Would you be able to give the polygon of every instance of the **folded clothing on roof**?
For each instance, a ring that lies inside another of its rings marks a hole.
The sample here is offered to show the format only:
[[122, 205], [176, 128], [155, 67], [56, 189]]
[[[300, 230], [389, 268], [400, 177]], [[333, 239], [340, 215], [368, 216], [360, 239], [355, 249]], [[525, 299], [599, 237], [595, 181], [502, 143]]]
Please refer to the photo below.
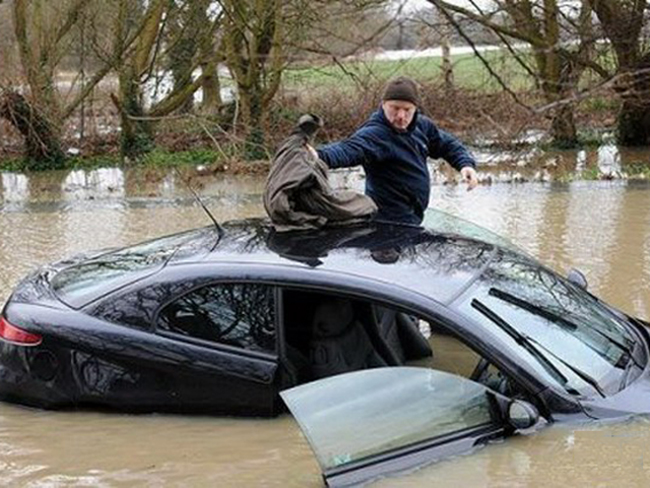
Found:
[[349, 190], [334, 190], [328, 182], [328, 166], [307, 148], [310, 138], [320, 125], [318, 117], [311, 115], [302, 116], [297, 127], [287, 139], [283, 142], [275, 155], [266, 184], [263, 204], [277, 231], [303, 230], [333, 225], [337, 226], [356, 224], [370, 220], [377, 211], [377, 206], [368, 196]]

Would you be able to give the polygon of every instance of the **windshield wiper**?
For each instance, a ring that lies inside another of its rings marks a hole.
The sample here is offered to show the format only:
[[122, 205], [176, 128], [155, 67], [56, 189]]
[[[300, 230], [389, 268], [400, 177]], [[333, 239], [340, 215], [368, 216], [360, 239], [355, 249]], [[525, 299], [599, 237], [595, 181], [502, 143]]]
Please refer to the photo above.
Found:
[[626, 366], [621, 379], [620, 389], [621, 389], [625, 388], [628, 384], [628, 379], [632, 370], [632, 365], [636, 365], [635, 361], [630, 360]]
[[[533, 338], [518, 331], [485, 305], [477, 299], [473, 299], [471, 305], [498, 326], [531, 354], [550, 372], [556, 377], [560, 379], [562, 384], [566, 386], [568, 380], [546, 356], [538, 350], [538, 346], [543, 349], [584, 381], [594, 388], [603, 398], [606, 396], [598, 383], [592, 377], [572, 366], [549, 350]], [[566, 390], [573, 394], [580, 393], [570, 387]]]
[[517, 343], [523, 347], [533, 356], [555, 377], [563, 384], [567, 383], [568, 379], [532, 344], [529, 339], [511, 326], [498, 315], [477, 299], [472, 299], [471, 306], [497, 325]]
[[[493, 287], [488, 291], [489, 295], [497, 298], [519, 307], [535, 315], [539, 316], [567, 329], [574, 331], [579, 327], [574, 323], [561, 316], [556, 313], [522, 299], [502, 290]], [[620, 369], [625, 369], [630, 360], [639, 366], [630, 349], [608, 335], [594, 327], [588, 328], [593, 331], [598, 335], [604, 338], [624, 353], [614, 366]], [[609, 361], [605, 354], [586, 344], [600, 356]]]
[[530, 336], [526, 336], [528, 340], [532, 341], [545, 350], [549, 354], [551, 355], [584, 381], [594, 388], [603, 398], [606, 397], [604, 392], [596, 380], [588, 374], [577, 368], [566, 361], [550, 350], [538, 341]]

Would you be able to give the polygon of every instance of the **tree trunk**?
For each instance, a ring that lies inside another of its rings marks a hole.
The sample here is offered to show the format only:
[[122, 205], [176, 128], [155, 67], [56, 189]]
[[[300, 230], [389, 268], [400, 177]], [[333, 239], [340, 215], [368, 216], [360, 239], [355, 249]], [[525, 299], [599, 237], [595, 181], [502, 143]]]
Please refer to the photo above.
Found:
[[31, 104], [20, 94], [12, 91], [3, 96], [0, 102], [0, 116], [5, 118], [24, 136], [27, 161], [27, 168], [31, 170], [60, 169], [63, 165], [65, 158], [62, 148], [60, 135], [50, 120]]
[[145, 113], [142, 102], [142, 96], [139, 84], [136, 80], [132, 69], [126, 68], [120, 74], [120, 100], [113, 100], [120, 112], [121, 120], [121, 131], [120, 144], [122, 157], [126, 160], [136, 160], [153, 149], [154, 145], [153, 130], [151, 121], [144, 119]]
[[557, 147], [562, 148], [571, 148], [576, 146], [578, 142], [577, 133], [574, 116], [574, 108], [570, 103], [557, 108], [552, 117], [551, 130], [552, 144]]
[[641, 146], [650, 145], [650, 103], [647, 101], [633, 100], [624, 100], [619, 113], [617, 123], [617, 138], [619, 143], [624, 146]]
[[[578, 143], [577, 131], [574, 117], [575, 103], [564, 103], [572, 97], [583, 68], [571, 59], [563, 56], [560, 51], [549, 48], [545, 50], [535, 49], [537, 66], [541, 76], [541, 88], [546, 100], [550, 104], [558, 104], [551, 112], [551, 136], [553, 145], [560, 148], [566, 148], [575, 147]], [[554, 35], [553, 39], [558, 38]]]
[[[199, 11], [203, 6], [195, 3], [186, 8], [190, 10], [178, 8], [175, 2], [171, 2], [172, 6], [167, 14], [169, 18], [167, 22], [169, 26], [168, 39], [169, 47], [167, 53], [169, 59], [168, 64], [172, 74], [173, 82], [173, 92], [181, 89], [191, 80], [194, 67], [194, 59], [198, 50], [199, 44], [196, 25], [204, 26], [208, 23], [197, 24]], [[194, 106], [192, 97], [188, 97], [176, 111], [183, 113], [191, 113]]]
[[[192, 38], [180, 38], [169, 52], [170, 60], [170, 66], [174, 83], [174, 90], [178, 90], [188, 83], [188, 79], [192, 74], [193, 60], [197, 50], [197, 42]], [[193, 97], [188, 97], [178, 110], [181, 113], [191, 113], [193, 109]]]
[[441, 68], [443, 73], [445, 91], [452, 91], [454, 87], [454, 77], [451, 53], [451, 45], [450, 41], [451, 35], [451, 27], [448, 21], [444, 18], [444, 24], [442, 28], [441, 46], [442, 56]]
[[265, 112], [262, 101], [260, 90], [253, 90], [249, 93], [242, 93], [240, 100], [242, 115], [242, 121], [246, 129], [245, 156], [247, 160], [256, 160], [265, 158], [267, 155], [265, 149], [265, 130], [264, 126], [265, 118]]
[[[202, 100], [200, 109], [203, 114], [210, 116], [214, 116], [218, 115], [222, 105], [221, 88], [218, 72], [218, 64], [224, 59], [216, 53], [222, 48], [215, 47], [215, 37], [212, 29], [206, 29], [198, 42], [198, 48], [199, 56], [201, 60], [200, 67], [203, 78], [201, 86], [202, 92]], [[199, 25], [209, 25], [210, 21], [207, 12], [210, 3], [208, 0], [197, 12], [198, 21]], [[215, 29], [222, 23], [218, 18], [213, 23]]]
[[208, 73], [203, 77], [202, 88], [203, 97], [201, 105], [201, 111], [207, 115], [217, 115], [222, 104], [222, 100], [220, 91], [221, 89], [218, 73], [218, 67], [205, 62], [201, 64], [201, 69], [203, 73]]
[[267, 156], [264, 146], [265, 138], [265, 123], [268, 116], [268, 108], [279, 87], [284, 66], [283, 37], [283, 15], [282, 2], [278, 0], [263, 0], [243, 2], [231, 0], [222, 4], [227, 12], [224, 36], [224, 48], [226, 61], [236, 82], [243, 124], [247, 132], [245, 156], [248, 159], [258, 159]]
[[622, 90], [622, 105], [618, 116], [617, 127], [617, 139], [620, 144], [626, 146], [635, 146], [650, 145], [650, 53], [642, 58], [638, 64], [632, 69], [627, 71], [632, 74], [625, 78], [618, 88]]

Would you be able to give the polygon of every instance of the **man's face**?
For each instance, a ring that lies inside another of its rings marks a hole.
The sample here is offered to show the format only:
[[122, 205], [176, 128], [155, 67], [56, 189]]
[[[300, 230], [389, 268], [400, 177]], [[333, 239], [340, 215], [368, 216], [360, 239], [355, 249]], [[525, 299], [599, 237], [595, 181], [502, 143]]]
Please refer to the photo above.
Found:
[[402, 131], [406, 130], [413, 119], [417, 109], [416, 105], [408, 101], [394, 100], [387, 100], [382, 103], [383, 110], [386, 117], [392, 126], [396, 129]]

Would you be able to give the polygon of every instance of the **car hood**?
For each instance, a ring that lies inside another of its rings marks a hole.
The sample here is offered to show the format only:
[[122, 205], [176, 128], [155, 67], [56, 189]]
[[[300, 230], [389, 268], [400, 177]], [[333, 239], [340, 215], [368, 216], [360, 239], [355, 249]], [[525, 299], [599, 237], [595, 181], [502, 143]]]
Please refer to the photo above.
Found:
[[646, 367], [642, 374], [633, 382], [616, 394], [607, 397], [582, 402], [585, 413], [590, 416], [597, 419], [618, 418], [627, 415], [646, 414], [650, 414], [650, 368]]

